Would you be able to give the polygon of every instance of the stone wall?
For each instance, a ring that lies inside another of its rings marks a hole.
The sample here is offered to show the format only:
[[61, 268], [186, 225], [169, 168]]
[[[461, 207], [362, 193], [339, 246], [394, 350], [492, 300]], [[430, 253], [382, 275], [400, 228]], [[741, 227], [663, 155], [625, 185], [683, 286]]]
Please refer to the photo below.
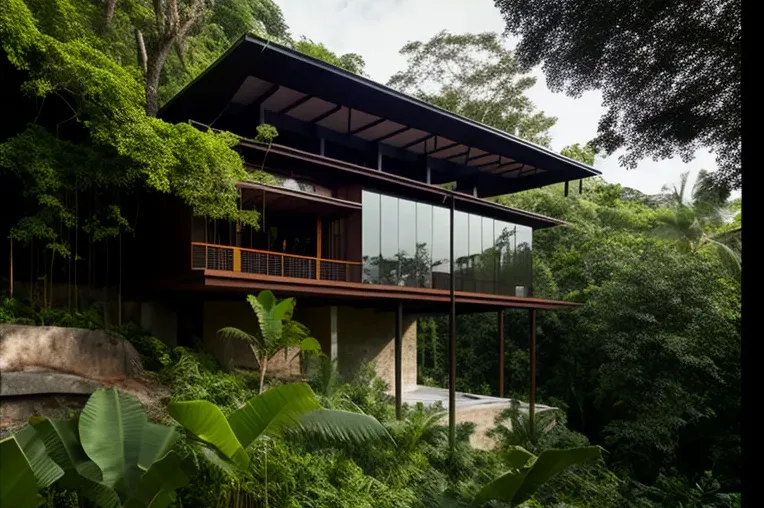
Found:
[[[389, 384], [391, 393], [395, 390], [395, 312], [347, 307], [339, 307], [338, 312], [338, 366], [342, 375], [350, 377], [363, 363], [374, 362], [377, 374]], [[416, 315], [404, 315], [402, 346], [402, 389], [406, 390], [415, 387], [417, 379], [416, 332]]]

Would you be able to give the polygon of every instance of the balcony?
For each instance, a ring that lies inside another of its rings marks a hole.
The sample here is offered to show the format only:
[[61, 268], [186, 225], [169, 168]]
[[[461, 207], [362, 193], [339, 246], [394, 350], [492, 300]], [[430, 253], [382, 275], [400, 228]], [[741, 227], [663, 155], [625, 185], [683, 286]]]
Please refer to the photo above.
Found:
[[195, 270], [212, 270], [236, 272], [279, 277], [338, 282], [361, 282], [361, 263], [357, 262], [328, 259], [253, 249], [196, 242], [191, 243], [191, 267]]

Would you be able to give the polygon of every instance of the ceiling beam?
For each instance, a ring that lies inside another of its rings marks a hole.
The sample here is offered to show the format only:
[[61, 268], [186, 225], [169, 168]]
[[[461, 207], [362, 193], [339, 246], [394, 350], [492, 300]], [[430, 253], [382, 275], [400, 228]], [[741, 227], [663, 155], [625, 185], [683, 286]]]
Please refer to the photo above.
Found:
[[311, 95], [307, 95], [290, 104], [278, 111], [278, 114], [282, 115], [286, 114], [294, 109], [307, 102], [313, 98]]
[[355, 135], [380, 124], [388, 120], [385, 118], [379, 118], [375, 120], [368, 123], [347, 133], [350, 135]]
[[374, 143], [380, 142], [389, 139], [409, 130], [411, 129], [405, 126], [379, 137], [368, 141]]
[[308, 123], [314, 124], [319, 122], [331, 116], [342, 109], [343, 105], [337, 105], [325, 112], [308, 121]]

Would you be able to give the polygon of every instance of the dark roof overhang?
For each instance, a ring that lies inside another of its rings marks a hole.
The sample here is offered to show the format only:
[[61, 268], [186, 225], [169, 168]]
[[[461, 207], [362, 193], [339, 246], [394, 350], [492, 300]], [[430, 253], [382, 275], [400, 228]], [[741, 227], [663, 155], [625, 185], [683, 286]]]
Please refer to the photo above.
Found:
[[459, 188], [474, 189], [479, 197], [494, 196], [599, 175], [597, 170], [545, 148], [431, 105], [395, 90], [275, 43], [247, 34], [241, 38], [217, 61], [161, 109], [160, 116], [169, 121], [194, 120], [211, 126], [222, 115], [232, 112], [256, 124], [261, 119], [277, 126], [297, 124], [315, 129], [315, 133], [329, 132], [357, 147], [380, 145], [381, 152], [426, 160], [432, 171], [432, 184], [457, 181]]

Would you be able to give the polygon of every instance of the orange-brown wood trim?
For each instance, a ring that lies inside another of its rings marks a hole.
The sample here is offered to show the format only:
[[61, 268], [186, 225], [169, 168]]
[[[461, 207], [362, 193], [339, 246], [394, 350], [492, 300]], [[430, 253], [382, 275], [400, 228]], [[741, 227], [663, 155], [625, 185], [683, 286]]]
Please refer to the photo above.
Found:
[[277, 256], [281, 256], [313, 260], [317, 260], [333, 262], [352, 265], [361, 265], [361, 262], [327, 259], [292, 254], [274, 251], [261, 250], [255, 249], [206, 243], [200, 242], [192, 242], [192, 246], [198, 246], [218, 248], [252, 252]]
[[[449, 291], [399, 286], [390, 286], [345, 282], [316, 280], [254, 274], [241, 272], [237, 273], [219, 270], [204, 270], [205, 286], [236, 289], [265, 289], [316, 296], [331, 296], [375, 300], [388, 300], [405, 299], [430, 302], [441, 302], [446, 303], [450, 301]], [[456, 291], [455, 295], [458, 303], [462, 303], [519, 308], [554, 309], [578, 308], [581, 304], [570, 302], [524, 297], [514, 297], [499, 295]]]

